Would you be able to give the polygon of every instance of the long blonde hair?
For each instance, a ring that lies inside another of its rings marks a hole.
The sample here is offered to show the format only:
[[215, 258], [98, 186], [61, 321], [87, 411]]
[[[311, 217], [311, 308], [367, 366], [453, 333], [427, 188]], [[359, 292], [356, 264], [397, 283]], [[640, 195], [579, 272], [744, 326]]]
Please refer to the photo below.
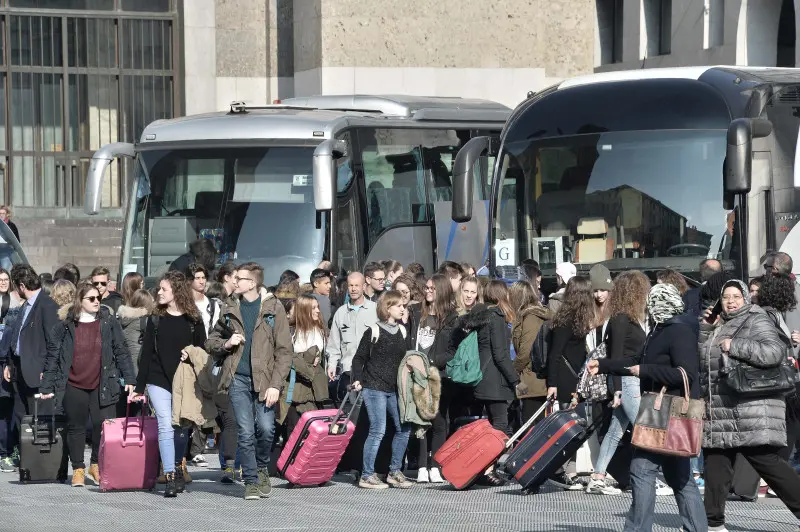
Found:
[[314, 303], [318, 303], [314, 297], [307, 295], [299, 295], [295, 302], [293, 314], [296, 338], [303, 337], [309, 337], [317, 330], [323, 338], [327, 336], [327, 332], [326, 327], [320, 316], [316, 321], [312, 317], [312, 311]]

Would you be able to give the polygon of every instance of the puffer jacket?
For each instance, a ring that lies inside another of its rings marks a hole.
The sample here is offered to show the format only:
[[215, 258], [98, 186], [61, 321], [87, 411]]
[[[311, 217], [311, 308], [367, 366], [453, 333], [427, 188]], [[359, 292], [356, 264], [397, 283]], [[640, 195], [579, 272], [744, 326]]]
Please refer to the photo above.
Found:
[[122, 328], [126, 345], [131, 355], [135, 373], [138, 374], [139, 359], [141, 352], [141, 347], [140, 340], [142, 332], [140, 319], [149, 315], [147, 309], [131, 307], [122, 304], [117, 311], [117, 318]]
[[[122, 378], [125, 384], [136, 384], [136, 378], [130, 357], [119, 322], [106, 307], [101, 306], [97, 316], [101, 323], [101, 373], [99, 385], [99, 399], [101, 408], [118, 403], [121, 391], [120, 379]], [[56, 323], [49, 335], [43, 377], [39, 392], [43, 394], [55, 393], [54, 407], [56, 412], [63, 412], [63, 398], [73, 359], [75, 324], [71, 311], [72, 305], [66, 305], [60, 308], [58, 316], [62, 321]]]
[[[261, 300], [260, 317], [256, 323], [252, 337], [251, 358], [253, 388], [259, 395], [260, 401], [266, 401], [266, 393], [269, 388], [282, 389], [290, 371], [293, 351], [289, 325], [285, 310], [280, 300], [262, 288], [260, 292]], [[227, 393], [243, 353], [244, 343], [227, 350], [224, 346], [228, 337], [223, 324], [227, 324], [236, 333], [244, 335], [244, 324], [237, 300], [235, 305], [225, 304], [218, 322], [205, 344], [206, 351], [216, 358], [223, 360], [221, 373], [219, 379], [219, 393]], [[271, 326], [267, 323], [273, 320], [275, 325]]]
[[751, 305], [730, 319], [724, 319], [714, 326], [701, 321], [700, 342], [700, 380], [703, 398], [707, 401], [703, 447], [727, 449], [765, 445], [782, 447], [787, 444], [785, 413], [785, 399], [781, 396], [753, 399], [745, 399], [734, 395], [721, 385], [719, 373], [723, 363], [720, 341], [732, 337], [729, 357], [759, 367], [773, 367], [778, 365], [786, 354], [786, 347], [781, 340], [775, 324], [762, 308]]
[[213, 397], [216, 390], [216, 382], [212, 375], [213, 359], [201, 348], [194, 346], [188, 346], [184, 349], [188, 354], [187, 360], [179, 365], [172, 382], [172, 426], [188, 427], [194, 425], [202, 427], [217, 418], [217, 410]]
[[512, 363], [522, 383], [526, 385], [528, 392], [523, 395], [517, 395], [521, 399], [525, 398], [544, 397], [548, 394], [545, 380], [537, 378], [533, 371], [530, 358], [532, 347], [543, 323], [553, 318], [553, 313], [544, 306], [533, 306], [523, 310], [512, 328], [512, 343], [518, 356]]
[[[292, 364], [295, 370], [295, 382], [292, 389], [292, 397], [289, 403], [288, 396], [289, 380], [287, 379], [280, 397], [280, 411], [278, 415], [278, 423], [282, 424], [286, 417], [290, 403], [295, 406], [297, 412], [301, 414], [318, 408], [318, 404], [327, 401], [329, 397], [328, 386], [328, 378], [325, 371], [323, 360], [324, 353], [316, 346], [312, 346], [303, 353], [293, 352]], [[313, 365], [314, 360], [319, 357], [320, 361], [317, 366]]]

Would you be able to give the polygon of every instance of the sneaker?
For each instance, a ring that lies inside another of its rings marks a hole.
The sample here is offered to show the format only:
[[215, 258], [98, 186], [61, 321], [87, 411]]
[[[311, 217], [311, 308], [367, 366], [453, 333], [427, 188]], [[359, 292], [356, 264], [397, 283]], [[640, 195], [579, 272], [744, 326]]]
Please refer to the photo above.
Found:
[[73, 471], [72, 482], [72, 487], [85, 487], [85, 468], [78, 468]]
[[776, 493], [771, 489], [773, 488], [768, 488], [766, 494], [769, 497], [775, 498], [777, 497]]
[[385, 489], [389, 487], [387, 484], [380, 480], [376, 473], [368, 477], [364, 477], [362, 476], [359, 480], [358, 485], [360, 488], [371, 489]]
[[585, 490], [587, 494], [617, 495], [619, 495], [623, 492], [620, 489], [607, 484], [604, 479], [596, 478], [591, 478]]
[[208, 463], [202, 454], [197, 454], [191, 461], [192, 465], [193, 465], [197, 467], [208, 467]]
[[575, 476], [569, 476], [563, 473], [552, 476], [548, 479], [550, 483], [567, 491], [575, 491], [583, 489], [582, 485], [576, 480]]
[[260, 500], [261, 496], [261, 492], [257, 484], [246, 484], [245, 487], [244, 496], [244, 500]]
[[99, 469], [99, 465], [95, 463], [90, 465], [86, 476], [92, 480], [98, 487], [101, 481]]
[[672, 489], [663, 482], [657, 479], [656, 482], [656, 496], [670, 496], [674, 493]]
[[235, 484], [235, 473], [232, 467], [228, 467], [223, 469], [223, 475], [220, 480], [221, 483], [226, 484]]
[[258, 486], [261, 496], [265, 498], [270, 496], [272, 488], [270, 478], [267, 469], [259, 469], [258, 474], [259, 481]]
[[726, 529], [725, 525], [722, 525], [714, 527], [709, 526], [708, 530], [710, 531], [708, 532], [728, 532], [727, 527]]
[[429, 478], [431, 483], [444, 483], [445, 481], [441, 475], [439, 469], [440, 468], [431, 468], [430, 471]]
[[418, 471], [416, 482], [419, 483], [427, 483], [430, 481], [429, 474], [428, 470], [425, 468], [419, 468]]
[[407, 489], [411, 488], [413, 484], [407, 479], [401, 471], [397, 471], [395, 472], [391, 472], [387, 477], [387, 482], [390, 486], [394, 488]]
[[7, 457], [0, 460], [0, 473], [12, 473], [16, 471], [16, 467], [15, 467], [11, 458]]

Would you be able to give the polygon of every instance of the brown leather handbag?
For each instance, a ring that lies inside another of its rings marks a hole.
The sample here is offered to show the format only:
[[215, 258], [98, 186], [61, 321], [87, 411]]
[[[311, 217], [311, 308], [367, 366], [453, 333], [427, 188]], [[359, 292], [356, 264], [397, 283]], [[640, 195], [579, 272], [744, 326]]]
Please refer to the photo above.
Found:
[[665, 394], [666, 386], [662, 387], [660, 393], [646, 392], [642, 395], [639, 409], [633, 431], [632, 443], [635, 447], [659, 454], [684, 457], [697, 457], [700, 453], [701, 449], [705, 411], [705, 402], [701, 399], [690, 399], [688, 378], [684, 368], [678, 367], [683, 377], [684, 397], [679, 397]]

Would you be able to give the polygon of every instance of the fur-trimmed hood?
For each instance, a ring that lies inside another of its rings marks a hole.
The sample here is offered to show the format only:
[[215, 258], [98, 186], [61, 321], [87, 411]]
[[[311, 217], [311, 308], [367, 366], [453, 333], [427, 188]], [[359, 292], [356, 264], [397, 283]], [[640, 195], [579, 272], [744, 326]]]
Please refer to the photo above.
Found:
[[505, 317], [502, 312], [498, 307], [491, 307], [472, 311], [459, 319], [458, 327], [470, 331], [479, 329], [489, 324], [493, 315], [500, 315], [505, 321]]
[[[58, 316], [59, 320], [63, 321], [68, 319], [72, 320], [73, 316], [72, 311], [73, 304], [72, 303], [61, 306], [58, 311]], [[105, 306], [101, 305], [99, 310], [97, 314], [98, 319], [107, 318], [111, 313], [109, 309]]]
[[117, 311], [117, 318], [121, 320], [128, 319], [138, 319], [145, 316], [149, 314], [148, 310], [144, 308], [133, 307], [122, 305]]
[[398, 405], [401, 423], [411, 423], [419, 427], [416, 432], [418, 437], [422, 437], [437, 414], [441, 395], [441, 377], [437, 368], [430, 364], [426, 355], [420, 351], [409, 350], [401, 362], [398, 372]]

